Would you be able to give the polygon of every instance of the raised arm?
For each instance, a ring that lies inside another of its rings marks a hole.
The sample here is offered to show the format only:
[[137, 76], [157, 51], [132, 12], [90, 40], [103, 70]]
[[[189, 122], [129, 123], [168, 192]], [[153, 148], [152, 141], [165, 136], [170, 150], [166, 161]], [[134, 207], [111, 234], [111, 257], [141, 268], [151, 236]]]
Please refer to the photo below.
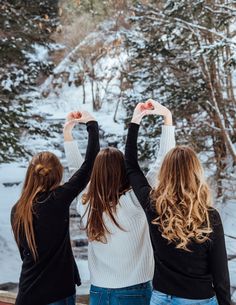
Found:
[[79, 112], [72, 112], [68, 114], [67, 118], [67, 122], [65, 123], [63, 132], [64, 136], [64, 146], [66, 159], [68, 164], [69, 170], [73, 173], [81, 166], [84, 161], [84, 159], [81, 154], [79, 150], [77, 142], [73, 138], [72, 131], [74, 127], [78, 122], [76, 119], [76, 114]]
[[85, 188], [89, 181], [94, 162], [98, 152], [100, 148], [99, 143], [99, 134], [98, 125], [94, 118], [86, 112], [82, 112], [82, 117], [77, 121], [84, 123], [86, 123], [87, 127], [88, 135], [88, 144], [85, 157], [85, 160], [79, 170], [77, 170], [75, 174], [69, 179], [69, 181], [57, 189], [55, 193], [65, 202], [69, 203]]
[[140, 124], [142, 118], [146, 113], [146, 111], [142, 111], [142, 103], [140, 103], [136, 106], [132, 120], [129, 126], [125, 150], [125, 157], [127, 174], [132, 188], [140, 203], [144, 209], [148, 208], [150, 200], [149, 201], [149, 196], [151, 188], [138, 163], [137, 152], [137, 142], [138, 132]]
[[157, 184], [157, 175], [163, 160], [165, 156], [171, 149], [175, 147], [175, 126], [173, 126], [172, 119], [172, 115], [169, 109], [165, 107], [159, 103], [151, 100], [152, 103], [154, 108], [155, 114], [158, 114], [163, 116], [164, 120], [164, 124], [162, 127], [162, 131], [161, 133], [159, 149], [157, 150], [155, 163], [152, 165], [146, 176], [147, 180], [153, 189]]
[[230, 283], [228, 266], [226, 248], [223, 228], [220, 216], [218, 212], [214, 210], [214, 220], [213, 231], [214, 237], [211, 241], [211, 248], [209, 252], [209, 261], [211, 274], [213, 275], [213, 284], [216, 295], [219, 305], [231, 305], [230, 294]]

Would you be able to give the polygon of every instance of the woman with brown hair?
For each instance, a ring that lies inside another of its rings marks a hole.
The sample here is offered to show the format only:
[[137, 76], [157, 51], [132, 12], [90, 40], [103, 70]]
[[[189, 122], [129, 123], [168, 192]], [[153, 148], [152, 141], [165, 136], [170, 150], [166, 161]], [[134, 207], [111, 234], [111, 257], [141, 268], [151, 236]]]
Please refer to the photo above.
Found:
[[150, 185], [140, 169], [137, 158], [137, 140], [140, 121], [144, 115], [158, 112], [163, 115], [167, 114], [167, 109], [159, 104], [155, 103], [153, 112], [149, 111], [142, 112], [140, 103], [135, 109], [128, 133], [125, 156], [127, 172], [130, 183], [138, 199], [144, 210], [148, 220], [151, 238], [154, 249], [155, 267], [151, 305], [217, 305], [230, 305], [230, 287], [224, 236], [221, 220], [219, 214], [212, 206], [212, 201], [210, 191], [205, 179], [201, 164], [195, 152], [189, 147], [181, 146], [174, 148], [168, 152], [163, 161], [158, 176], [158, 181], [154, 188]]
[[[96, 159], [94, 165], [89, 186], [82, 199], [83, 204], [78, 204], [78, 209], [81, 215], [84, 215], [82, 221], [87, 233], [89, 242], [88, 249], [88, 261], [90, 273], [91, 286], [90, 291], [90, 305], [104, 305], [108, 304], [113, 305], [123, 305], [127, 304], [136, 305], [149, 305], [151, 294], [151, 287], [150, 282], [153, 277], [154, 266], [153, 251], [150, 238], [147, 220], [144, 212], [132, 190], [128, 181], [125, 167], [124, 154], [116, 148], [108, 147], [101, 150]], [[147, 175], [149, 182], [154, 186], [156, 175], [156, 168], [167, 151], [175, 146], [174, 129], [171, 116], [167, 117], [161, 133], [160, 148], [156, 161]], [[76, 143], [71, 134], [71, 127], [65, 130], [65, 147], [67, 159], [70, 168], [78, 166], [82, 160]], [[149, 105], [142, 103], [143, 108]]]
[[[70, 205], [74, 199], [86, 186], [89, 180], [95, 158], [99, 150], [98, 124], [95, 120], [89, 113], [83, 112], [81, 118], [76, 122], [86, 123], [89, 136], [87, 150], [84, 163], [69, 180], [68, 182], [61, 184], [63, 173], [63, 168], [58, 158], [52, 152], [42, 152], [34, 156], [29, 165], [23, 187], [21, 196], [12, 210], [12, 226], [15, 238], [23, 261], [19, 284], [19, 288], [16, 305], [75, 305], [75, 284], [80, 285], [80, 279], [77, 267], [72, 253], [69, 230], [69, 209]], [[66, 122], [65, 129], [69, 125], [74, 124], [74, 122]]]

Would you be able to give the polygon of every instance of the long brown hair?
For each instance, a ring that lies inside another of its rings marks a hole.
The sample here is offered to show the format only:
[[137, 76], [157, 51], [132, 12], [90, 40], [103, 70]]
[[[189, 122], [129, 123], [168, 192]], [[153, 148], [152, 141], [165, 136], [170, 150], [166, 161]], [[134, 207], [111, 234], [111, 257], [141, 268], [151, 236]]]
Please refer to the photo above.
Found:
[[159, 172], [159, 180], [157, 188], [152, 192], [152, 196], [158, 216], [153, 223], [158, 225], [163, 237], [170, 241], [175, 243], [177, 248], [188, 250], [188, 246], [191, 240], [201, 243], [205, 242], [212, 231], [209, 218], [209, 209], [212, 204], [211, 194], [208, 186], [204, 178], [204, 173], [200, 162], [195, 152], [191, 148], [184, 146], [179, 146], [171, 150], [164, 159]]
[[94, 241], [107, 242], [106, 235], [110, 233], [103, 219], [103, 213], [106, 213], [111, 220], [118, 228], [122, 229], [115, 218], [116, 207], [119, 202], [119, 197], [130, 188], [126, 173], [124, 156], [122, 152], [117, 149], [112, 147], [109, 147], [100, 151], [95, 160], [88, 191], [84, 196], [84, 203], [89, 202], [88, 209], [88, 215], [86, 227], [85, 227], [89, 240]]
[[62, 179], [63, 172], [63, 168], [59, 160], [53, 153], [47, 152], [41, 152], [33, 157], [28, 167], [22, 191], [21, 196], [16, 205], [13, 217], [13, 231], [17, 244], [19, 245], [22, 232], [25, 236], [29, 247], [35, 261], [37, 258], [37, 249], [33, 225], [34, 204], [36, 200], [39, 193], [52, 190], [56, 188], [60, 183]]

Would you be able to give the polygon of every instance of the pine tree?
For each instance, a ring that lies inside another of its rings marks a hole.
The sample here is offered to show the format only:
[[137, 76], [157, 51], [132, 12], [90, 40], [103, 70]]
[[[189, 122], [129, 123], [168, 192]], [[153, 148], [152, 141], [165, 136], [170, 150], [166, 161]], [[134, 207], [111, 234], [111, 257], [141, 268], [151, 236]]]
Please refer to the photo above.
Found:
[[180, 133], [184, 133], [187, 144], [192, 143], [198, 151], [203, 149], [210, 150], [213, 142], [214, 155], [218, 166], [219, 177], [226, 167], [225, 160], [229, 155], [236, 163], [236, 155], [234, 145], [236, 139], [235, 126], [236, 122], [235, 115], [235, 101], [233, 85], [233, 73], [235, 66], [235, 44], [233, 40], [235, 33], [230, 27], [235, 21], [236, 6], [234, 1], [195, 1], [183, 0], [178, 2], [170, 0], [146, 5], [140, 4], [135, 7], [132, 21], [136, 30], [134, 35], [127, 36], [127, 42], [131, 59], [125, 75], [130, 88], [125, 92], [128, 109], [132, 100], [139, 101], [151, 97], [169, 106], [172, 110]]
[[32, 86], [36, 85], [38, 76], [47, 75], [54, 68], [51, 62], [31, 61], [26, 55], [33, 51], [33, 45], [46, 46], [50, 41], [49, 37], [51, 32], [56, 29], [58, 24], [57, 13], [57, 1], [28, 1], [14, 0], [8, 1], [2, 0], [0, 3], [0, 25], [3, 30], [3, 38], [0, 43], [0, 106], [0, 162], [13, 160], [28, 153], [24, 145], [21, 141], [21, 136], [23, 132], [33, 130], [37, 133], [46, 133], [45, 127], [40, 128], [37, 122], [41, 120], [39, 114], [34, 114], [31, 106], [31, 102], [26, 98], [20, 97], [22, 93], [32, 90]]

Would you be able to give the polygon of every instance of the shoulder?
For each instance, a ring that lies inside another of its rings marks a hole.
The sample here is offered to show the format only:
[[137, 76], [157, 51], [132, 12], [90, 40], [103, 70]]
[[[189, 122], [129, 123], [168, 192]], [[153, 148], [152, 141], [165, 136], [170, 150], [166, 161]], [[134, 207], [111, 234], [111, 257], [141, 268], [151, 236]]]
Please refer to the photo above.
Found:
[[213, 207], [212, 206], [209, 210], [209, 218], [212, 226], [216, 226], [221, 224], [222, 223], [221, 221], [221, 217], [218, 211], [218, 210]]
[[16, 210], [17, 203], [16, 205], [15, 203], [11, 210], [10, 218], [11, 222], [12, 223]]
[[219, 213], [216, 209], [212, 207], [209, 211], [209, 217], [211, 225], [212, 231], [213, 231], [212, 233], [215, 238], [224, 234], [223, 229], [223, 227], [221, 217]]
[[132, 203], [137, 206], [140, 206], [140, 204], [132, 188], [131, 189], [126, 192], [126, 193], [121, 196], [123, 198], [126, 200], [128, 200], [132, 205]]

